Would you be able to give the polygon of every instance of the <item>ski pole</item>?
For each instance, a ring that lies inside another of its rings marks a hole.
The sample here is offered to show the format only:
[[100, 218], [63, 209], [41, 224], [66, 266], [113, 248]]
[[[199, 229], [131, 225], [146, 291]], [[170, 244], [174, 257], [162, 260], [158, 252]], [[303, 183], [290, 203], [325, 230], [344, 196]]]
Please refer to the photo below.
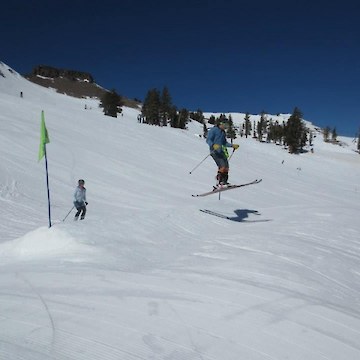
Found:
[[230, 160], [233, 155], [235, 151], [235, 149], [233, 149], [233, 151], [228, 159], [229, 162]]
[[76, 206], [73, 206], [65, 217], [62, 221], [64, 222], [74, 208]]
[[191, 173], [198, 168], [211, 154], [209, 153], [205, 158], [192, 169], [189, 173], [189, 174], [193, 174]]

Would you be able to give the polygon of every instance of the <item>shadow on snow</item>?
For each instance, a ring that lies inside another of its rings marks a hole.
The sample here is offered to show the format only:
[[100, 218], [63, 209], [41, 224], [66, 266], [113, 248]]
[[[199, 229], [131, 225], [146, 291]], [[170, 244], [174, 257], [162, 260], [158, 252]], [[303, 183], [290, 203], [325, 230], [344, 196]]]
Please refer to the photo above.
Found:
[[270, 221], [270, 219], [266, 219], [260, 220], [262, 219], [256, 220], [247, 220], [249, 217], [249, 215], [253, 215], [260, 216], [261, 214], [256, 210], [244, 209], [240, 209], [234, 210], [234, 212], [236, 216], [227, 216], [223, 214], [211, 210], [205, 209], [200, 209], [201, 212], [211, 215], [237, 222], [253, 222], [251, 223], [258, 222], [265, 222]]

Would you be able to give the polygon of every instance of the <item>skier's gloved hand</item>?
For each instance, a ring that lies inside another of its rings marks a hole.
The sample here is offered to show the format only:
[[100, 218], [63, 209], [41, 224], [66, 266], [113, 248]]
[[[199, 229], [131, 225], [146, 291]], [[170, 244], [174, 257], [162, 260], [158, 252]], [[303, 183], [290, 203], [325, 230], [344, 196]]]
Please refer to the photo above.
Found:
[[222, 146], [218, 144], [214, 144], [213, 146], [213, 150], [215, 150], [215, 151], [220, 149], [221, 147]]
[[234, 150], [237, 150], [239, 147], [239, 145], [237, 144], [233, 144], [232, 146]]
[[88, 202], [85, 202], [85, 205], [88, 205]]

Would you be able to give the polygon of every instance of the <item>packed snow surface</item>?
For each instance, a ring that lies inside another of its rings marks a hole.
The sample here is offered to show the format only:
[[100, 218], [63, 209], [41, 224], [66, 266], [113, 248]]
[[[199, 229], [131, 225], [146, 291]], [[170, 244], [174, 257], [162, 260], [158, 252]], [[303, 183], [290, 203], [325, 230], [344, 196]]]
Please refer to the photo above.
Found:
[[[104, 117], [97, 100], [73, 98], [28, 82], [5, 64], [0, 63], [0, 337], [0, 360], [59, 360], [191, 360], [360, 360], [360, 157], [351, 138], [341, 138], [342, 146], [324, 143], [320, 132], [314, 140], [314, 151], [292, 156], [283, 147], [238, 137], [235, 141], [241, 145], [230, 160], [230, 182], [243, 183], [262, 178], [262, 183], [203, 198], [192, 198], [192, 194], [208, 191], [215, 182], [216, 166], [210, 157], [189, 174], [208, 154], [200, 123], [190, 122], [187, 130], [151, 126], [137, 122], [138, 110], [126, 108], [118, 118]], [[52, 226], [48, 227], [47, 193], [44, 160], [37, 161], [40, 136], [40, 116], [43, 109], [50, 141], [47, 146]], [[86, 220], [73, 222], [74, 211], [65, 219], [71, 208], [75, 186], [80, 178], [85, 179], [89, 204]], [[243, 114], [233, 114], [234, 123], [241, 125]]]

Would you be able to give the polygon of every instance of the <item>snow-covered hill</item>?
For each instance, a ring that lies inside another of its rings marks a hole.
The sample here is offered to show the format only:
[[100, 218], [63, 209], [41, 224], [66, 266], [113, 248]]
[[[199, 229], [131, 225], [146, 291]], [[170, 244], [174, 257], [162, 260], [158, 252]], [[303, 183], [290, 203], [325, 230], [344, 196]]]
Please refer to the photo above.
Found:
[[[358, 220], [360, 205], [360, 158], [351, 139], [341, 138], [346, 147], [323, 143], [321, 136], [315, 137], [314, 154], [291, 155], [279, 146], [259, 143], [252, 139], [237, 138], [240, 147], [231, 159], [230, 180], [234, 183], [263, 178], [262, 184], [223, 193], [220, 197], [192, 198], [191, 194], [211, 189], [217, 169], [209, 157], [195, 172], [189, 173], [208, 153], [200, 124], [191, 121], [188, 131], [137, 123], [137, 110], [126, 108], [118, 119], [103, 116], [96, 101], [72, 98], [28, 82], [5, 64], [0, 63], [0, 290], [0, 359], [48, 360], [115, 359], [211, 360], [268, 359], [357, 360], [360, 356], [360, 224]], [[44, 160], [37, 162], [40, 133], [40, 110], [44, 110], [50, 142], [47, 147], [53, 227], [47, 228], [47, 201]], [[89, 201], [87, 218], [80, 222], [72, 221], [74, 212], [63, 222], [72, 205], [72, 194], [79, 178], [85, 178]], [[207, 214], [199, 210], [210, 210], [219, 216]]]

